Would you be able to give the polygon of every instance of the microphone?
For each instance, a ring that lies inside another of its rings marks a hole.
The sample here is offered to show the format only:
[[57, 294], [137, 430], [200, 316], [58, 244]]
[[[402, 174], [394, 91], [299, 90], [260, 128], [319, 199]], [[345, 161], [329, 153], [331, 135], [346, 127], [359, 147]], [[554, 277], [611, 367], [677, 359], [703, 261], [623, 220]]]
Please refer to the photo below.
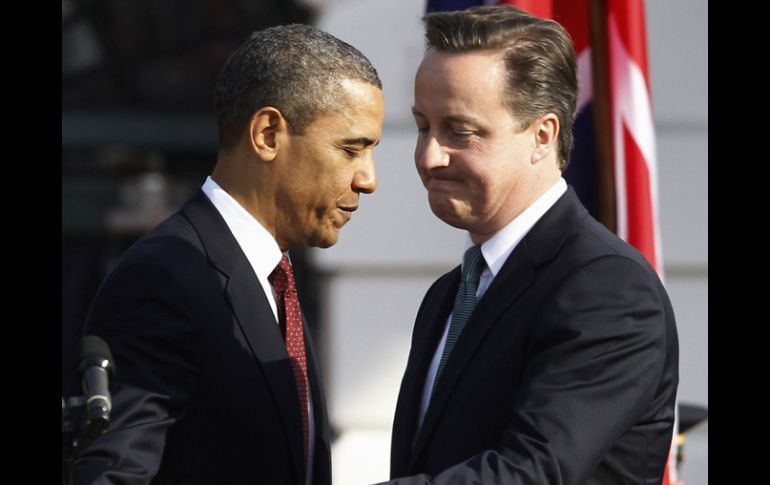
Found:
[[86, 400], [87, 432], [88, 437], [95, 437], [102, 433], [109, 423], [110, 413], [112, 406], [108, 383], [109, 377], [114, 375], [115, 368], [110, 350], [104, 340], [96, 336], [85, 336], [80, 341], [80, 360], [79, 371], [82, 375], [82, 385]]

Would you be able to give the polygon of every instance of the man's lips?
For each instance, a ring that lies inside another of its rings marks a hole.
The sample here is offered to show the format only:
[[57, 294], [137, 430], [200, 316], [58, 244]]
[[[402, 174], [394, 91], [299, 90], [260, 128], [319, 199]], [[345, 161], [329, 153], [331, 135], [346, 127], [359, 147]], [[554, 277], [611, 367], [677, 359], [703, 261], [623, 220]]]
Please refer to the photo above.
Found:
[[338, 206], [339, 211], [344, 219], [344, 223], [348, 222], [351, 218], [352, 217], [352, 213], [357, 210], [358, 206], [356, 205], [349, 205], [345, 206]]
[[435, 188], [450, 186], [461, 183], [461, 180], [457, 178], [447, 177], [441, 177], [429, 176], [425, 182], [426, 189]]

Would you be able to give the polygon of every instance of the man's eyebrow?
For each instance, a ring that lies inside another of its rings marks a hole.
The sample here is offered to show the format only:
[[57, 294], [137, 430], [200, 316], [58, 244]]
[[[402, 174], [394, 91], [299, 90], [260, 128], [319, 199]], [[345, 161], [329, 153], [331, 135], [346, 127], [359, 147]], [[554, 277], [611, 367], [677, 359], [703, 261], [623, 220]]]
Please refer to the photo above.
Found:
[[346, 139], [342, 140], [342, 144], [348, 146], [360, 146], [364, 147], [373, 146], [377, 146], [380, 140], [375, 140], [365, 137], [354, 138]]
[[453, 123], [464, 124], [475, 125], [479, 123], [472, 117], [469, 117], [457, 115], [447, 116], [446, 121], [449, 123]]
[[[460, 115], [448, 115], [443, 121], [450, 123], [473, 124], [477, 124], [477, 121], [472, 117], [468, 117]], [[411, 109], [414, 116], [419, 116], [425, 118], [425, 116], [418, 110], [413, 106]]]

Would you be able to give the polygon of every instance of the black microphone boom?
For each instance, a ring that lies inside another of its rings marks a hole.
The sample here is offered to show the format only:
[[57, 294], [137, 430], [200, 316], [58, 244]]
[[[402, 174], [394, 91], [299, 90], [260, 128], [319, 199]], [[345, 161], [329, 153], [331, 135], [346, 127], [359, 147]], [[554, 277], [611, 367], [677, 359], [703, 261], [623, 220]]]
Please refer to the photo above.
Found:
[[82, 383], [86, 402], [87, 428], [86, 435], [92, 438], [101, 434], [109, 423], [111, 407], [111, 398], [109, 390], [109, 378], [115, 373], [112, 355], [106, 343], [101, 338], [94, 336], [85, 336], [80, 341], [80, 360], [79, 370], [82, 375]]
[[[104, 432], [109, 423], [112, 405], [109, 389], [109, 378], [115, 375], [115, 367], [110, 350], [104, 340], [95, 336], [85, 336], [80, 339], [80, 363], [78, 368], [82, 378], [84, 396], [73, 396], [65, 400], [62, 396], [62, 485], [69, 485], [72, 481], [72, 464], [91, 443], [95, 439]], [[85, 426], [76, 425], [76, 421], [83, 422], [75, 416], [82, 418], [85, 409]]]

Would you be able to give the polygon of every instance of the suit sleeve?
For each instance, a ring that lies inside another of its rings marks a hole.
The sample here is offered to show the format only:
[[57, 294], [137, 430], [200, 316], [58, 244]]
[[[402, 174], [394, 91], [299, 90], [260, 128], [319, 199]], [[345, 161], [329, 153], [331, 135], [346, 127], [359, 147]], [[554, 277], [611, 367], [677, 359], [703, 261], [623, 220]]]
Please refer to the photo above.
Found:
[[185, 406], [194, 390], [196, 367], [194, 355], [194, 335], [191, 329], [192, 315], [191, 298], [179, 280], [158, 265], [136, 264], [117, 268], [108, 278], [94, 301], [84, 333], [101, 336], [111, 349], [115, 364], [115, 377], [110, 384], [113, 402], [110, 425], [106, 431], [89, 446], [73, 466], [73, 484], [149, 483], [159, 470], [168, 428], [183, 415]]
[[617, 256], [606, 256], [589, 263], [566, 278], [546, 300], [539, 321], [534, 322], [523, 384], [518, 388], [504, 436], [498, 447], [487, 450], [432, 477], [422, 475], [393, 480], [389, 483], [408, 484], [428, 483], [439, 484], [492, 483], [527, 484], [583, 484], [615, 441], [637, 422], [652, 401], [663, 371], [665, 344], [664, 306], [652, 275], [632, 260]]

